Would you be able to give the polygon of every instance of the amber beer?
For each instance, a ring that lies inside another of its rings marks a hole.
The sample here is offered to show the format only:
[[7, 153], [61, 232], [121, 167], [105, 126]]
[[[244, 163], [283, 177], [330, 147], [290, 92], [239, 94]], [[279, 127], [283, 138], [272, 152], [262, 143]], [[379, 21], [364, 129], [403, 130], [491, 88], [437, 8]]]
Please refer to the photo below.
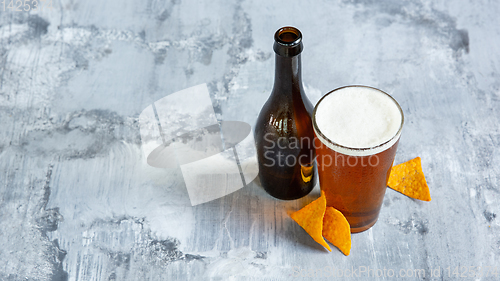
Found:
[[315, 107], [313, 114], [313, 123], [318, 170], [321, 190], [325, 192], [328, 206], [332, 206], [342, 212], [350, 224], [352, 233], [361, 232], [373, 226], [377, 220], [385, 193], [387, 183], [397, 148], [404, 120], [403, 112], [399, 105], [391, 96], [380, 90], [365, 86], [348, 86], [331, 91], [322, 98]]

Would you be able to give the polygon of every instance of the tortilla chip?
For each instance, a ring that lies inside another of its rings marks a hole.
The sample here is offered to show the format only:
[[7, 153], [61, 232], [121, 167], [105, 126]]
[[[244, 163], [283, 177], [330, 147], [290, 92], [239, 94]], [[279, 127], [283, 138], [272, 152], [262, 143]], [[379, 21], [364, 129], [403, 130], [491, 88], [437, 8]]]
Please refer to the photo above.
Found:
[[291, 214], [291, 218], [297, 222], [315, 241], [331, 251], [331, 249], [324, 239], [322, 235], [323, 225], [323, 218], [325, 213], [326, 207], [326, 199], [323, 191], [321, 191], [321, 196], [317, 199], [299, 210]]
[[431, 201], [430, 191], [425, 179], [421, 166], [421, 160], [419, 156], [411, 160], [392, 167], [389, 179], [387, 185], [391, 188], [409, 197], [425, 201]]
[[335, 246], [347, 256], [350, 254], [351, 244], [351, 233], [350, 226], [347, 220], [341, 212], [337, 210], [332, 207], [327, 207], [325, 213], [323, 221], [323, 226], [322, 235], [331, 243]]

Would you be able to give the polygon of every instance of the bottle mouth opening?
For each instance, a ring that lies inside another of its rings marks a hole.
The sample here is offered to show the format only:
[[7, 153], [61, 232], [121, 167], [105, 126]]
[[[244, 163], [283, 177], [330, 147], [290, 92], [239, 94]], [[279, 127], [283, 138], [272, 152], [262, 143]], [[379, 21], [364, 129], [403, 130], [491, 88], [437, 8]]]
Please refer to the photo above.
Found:
[[278, 29], [275, 34], [275, 41], [289, 47], [299, 44], [301, 42], [302, 36], [301, 32], [296, 28], [294, 27], [283, 27], [279, 29]]
[[303, 48], [302, 41], [302, 34], [298, 29], [294, 27], [287, 26], [281, 28], [277, 30], [274, 37], [275, 37], [274, 51], [280, 56], [289, 57], [297, 55], [301, 52]]

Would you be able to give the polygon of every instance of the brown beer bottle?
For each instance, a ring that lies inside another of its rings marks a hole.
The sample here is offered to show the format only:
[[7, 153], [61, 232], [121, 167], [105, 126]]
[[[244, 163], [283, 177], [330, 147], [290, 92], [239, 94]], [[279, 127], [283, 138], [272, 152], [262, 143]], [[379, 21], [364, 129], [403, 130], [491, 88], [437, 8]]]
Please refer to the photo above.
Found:
[[301, 82], [301, 61], [300, 54], [303, 50], [302, 35], [298, 29], [293, 27], [282, 27], [275, 34], [275, 40], [273, 48], [275, 52], [275, 77], [274, 86], [270, 96], [259, 114], [255, 128], [255, 137], [259, 167], [259, 176], [261, 184], [269, 194], [279, 199], [289, 200], [301, 198], [309, 193], [313, 188], [316, 181], [313, 143], [314, 139], [311, 117], [313, 106], [306, 96]]

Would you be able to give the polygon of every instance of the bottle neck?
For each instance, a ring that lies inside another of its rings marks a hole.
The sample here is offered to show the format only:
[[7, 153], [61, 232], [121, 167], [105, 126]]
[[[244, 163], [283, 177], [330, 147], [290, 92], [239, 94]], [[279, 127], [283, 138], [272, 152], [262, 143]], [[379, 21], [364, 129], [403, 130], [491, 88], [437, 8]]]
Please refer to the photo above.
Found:
[[301, 61], [300, 54], [290, 57], [286, 57], [275, 54], [275, 76], [274, 87], [273, 91], [291, 95], [296, 94], [301, 94], [302, 85], [301, 74]]

